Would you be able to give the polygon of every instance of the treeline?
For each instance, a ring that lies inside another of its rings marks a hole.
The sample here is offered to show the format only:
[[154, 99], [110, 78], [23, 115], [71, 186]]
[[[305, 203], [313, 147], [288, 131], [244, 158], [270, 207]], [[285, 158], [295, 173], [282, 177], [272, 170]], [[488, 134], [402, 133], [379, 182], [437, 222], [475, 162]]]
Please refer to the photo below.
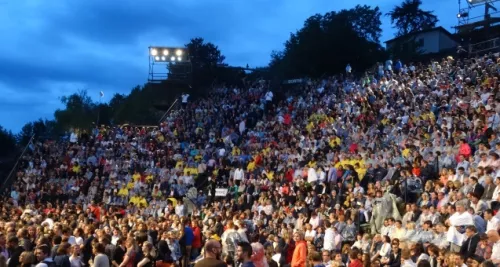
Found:
[[[381, 44], [382, 25], [381, 21], [382, 13], [379, 8], [365, 5], [358, 5], [353, 8], [313, 15], [306, 20], [302, 28], [291, 34], [282, 51], [273, 51], [269, 65], [249, 74], [242, 68], [229, 67], [225, 62], [225, 57], [216, 45], [199, 38], [192, 39], [186, 46], [190, 53], [192, 64], [192, 82], [188, 88], [169, 83], [157, 85], [148, 84], [134, 87], [129, 94], [115, 94], [108, 103], [94, 102], [85, 90], [61, 98], [64, 107], [55, 111], [54, 118], [50, 120], [44, 119], [26, 123], [20, 133], [15, 134], [0, 127], [0, 157], [9, 155], [27, 143], [32, 135], [42, 138], [59, 138], [73, 128], [90, 130], [96, 123], [108, 125], [117, 125], [126, 123], [140, 125], [155, 125], [163, 113], [156, 108], [160, 106], [169, 106], [182, 92], [189, 92], [194, 98], [206, 95], [213, 84], [237, 84], [245, 80], [261, 78], [278, 80], [305, 77], [319, 77], [343, 72], [348, 63], [356, 71], [361, 71], [371, 67], [377, 62], [385, 61], [389, 56], [405, 59], [405, 55], [413, 55], [418, 52], [418, 47], [403, 45], [391, 51], [386, 51]], [[405, 0], [385, 15], [389, 16], [398, 36], [434, 27], [438, 21], [431, 11], [425, 11], [420, 8], [422, 0]], [[405, 42], [413, 41], [401, 39]]]

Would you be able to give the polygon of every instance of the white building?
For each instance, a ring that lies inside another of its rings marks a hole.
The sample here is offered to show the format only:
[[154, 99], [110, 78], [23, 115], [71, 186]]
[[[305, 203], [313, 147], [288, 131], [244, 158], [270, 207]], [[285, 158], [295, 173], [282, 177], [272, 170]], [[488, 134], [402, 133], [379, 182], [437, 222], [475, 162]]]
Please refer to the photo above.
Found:
[[431, 54], [438, 53], [452, 49], [454, 49], [458, 46], [458, 42], [456, 42], [454, 37], [452, 34], [442, 27], [437, 27], [435, 28], [429, 29], [399, 37], [386, 41], [386, 49], [388, 50], [399, 41], [401, 41], [407, 38], [410, 40], [415, 40], [419, 44], [422, 54]]

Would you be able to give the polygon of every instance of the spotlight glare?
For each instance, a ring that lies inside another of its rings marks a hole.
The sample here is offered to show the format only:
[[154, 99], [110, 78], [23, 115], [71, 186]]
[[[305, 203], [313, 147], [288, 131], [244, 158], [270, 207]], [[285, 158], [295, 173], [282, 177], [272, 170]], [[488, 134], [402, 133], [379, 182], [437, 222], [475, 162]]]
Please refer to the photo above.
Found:
[[168, 56], [169, 54], [169, 52], [166, 48], [164, 51], [163, 49], [163, 54], [164, 56]]
[[155, 48], [151, 49], [150, 53], [152, 56], [156, 56], [158, 53], [157, 49], [153, 49]]
[[159, 61], [160, 59], [159, 55], [158, 57], [157, 55], [155, 58], [156, 61]]
[[182, 50], [178, 49], [177, 51], [176, 49], [176, 54], [177, 56], [181, 56], [182, 54]]
[[171, 61], [175, 61], [175, 56], [172, 56], [171, 59]]
[[178, 61], [181, 61], [182, 59], [179, 55], [177, 58]]
[[164, 57], [163, 55], [161, 58], [162, 61], [165, 61], [166, 59], [165, 55]]

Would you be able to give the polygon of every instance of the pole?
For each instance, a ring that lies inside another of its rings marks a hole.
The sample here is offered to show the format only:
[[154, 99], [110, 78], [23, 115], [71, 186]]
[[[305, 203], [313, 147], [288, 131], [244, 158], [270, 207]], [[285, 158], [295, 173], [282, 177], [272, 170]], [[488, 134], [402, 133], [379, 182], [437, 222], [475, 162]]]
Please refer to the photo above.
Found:
[[100, 115], [102, 100], [102, 95], [101, 93], [99, 100], [98, 112], [97, 117], [96, 126], [99, 127]]
[[405, 203], [408, 203], [407, 197], [408, 189], [408, 177], [405, 177], [405, 196], [404, 194]]
[[2, 189], [4, 189], [5, 185], [9, 180], [12, 174], [16, 168], [20, 159], [23, 157], [27, 149], [32, 142], [34, 138], [35, 135], [33, 134], [30, 139], [28, 143], [25, 147], [21, 154], [14, 165], [10, 172], [2, 184]]
[[177, 97], [176, 99], [169, 108], [164, 114], [159, 121], [159, 123], [165, 118], [168, 113], [173, 107], [176, 103], [177, 103], [178, 99]]

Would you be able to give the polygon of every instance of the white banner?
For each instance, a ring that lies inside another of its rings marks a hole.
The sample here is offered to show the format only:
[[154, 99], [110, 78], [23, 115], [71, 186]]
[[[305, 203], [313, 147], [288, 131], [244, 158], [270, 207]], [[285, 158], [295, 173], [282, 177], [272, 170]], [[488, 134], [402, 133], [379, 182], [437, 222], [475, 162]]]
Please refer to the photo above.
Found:
[[[215, 195], [217, 197], [223, 197], [227, 195], [228, 193], [228, 189], [226, 188], [216, 188]], [[209, 190], [208, 195], [211, 196], [211, 192]]]

